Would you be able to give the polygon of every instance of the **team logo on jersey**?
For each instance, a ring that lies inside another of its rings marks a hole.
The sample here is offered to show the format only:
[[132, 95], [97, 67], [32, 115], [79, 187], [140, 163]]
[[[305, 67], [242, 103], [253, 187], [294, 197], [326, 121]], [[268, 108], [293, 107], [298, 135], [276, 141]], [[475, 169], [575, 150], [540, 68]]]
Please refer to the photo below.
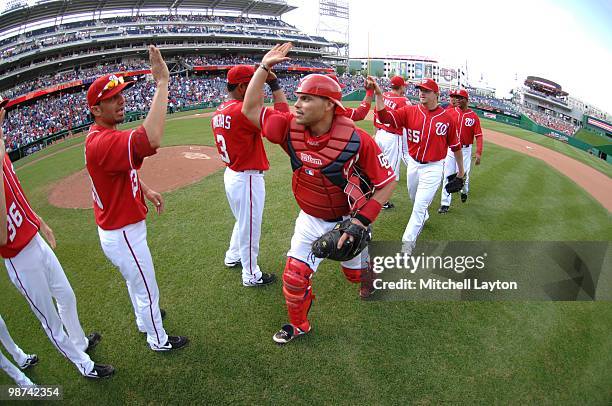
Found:
[[321, 159], [313, 157], [310, 155], [302, 152], [301, 154], [300, 152], [300, 158], [302, 161], [303, 162], [312, 164], [317, 165], [323, 165], [323, 161]]
[[384, 153], [381, 153], [377, 156], [379, 161], [380, 166], [386, 169], [392, 168], [387, 157]]
[[468, 118], [470, 117], [466, 118], [465, 119], [465, 125], [468, 127], [470, 127], [474, 125], [475, 121], [475, 119], [473, 118]]
[[303, 171], [307, 174], [311, 176], [314, 176], [315, 174], [314, 170], [307, 168]]
[[436, 134], [440, 136], [446, 136], [448, 129], [449, 125], [446, 123], [436, 123]]

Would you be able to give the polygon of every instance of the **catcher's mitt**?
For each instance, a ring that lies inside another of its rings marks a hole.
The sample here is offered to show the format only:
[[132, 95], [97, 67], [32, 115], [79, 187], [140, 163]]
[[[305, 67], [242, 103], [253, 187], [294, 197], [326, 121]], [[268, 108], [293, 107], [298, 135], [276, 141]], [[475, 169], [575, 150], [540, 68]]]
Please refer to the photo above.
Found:
[[447, 193], [456, 193], [462, 190], [462, 189], [464, 185], [464, 179], [462, 178], [457, 177], [457, 173], [450, 175], [447, 177], [447, 181], [448, 181], [445, 187]]
[[[338, 261], [347, 261], [357, 256], [367, 245], [371, 238], [371, 228], [365, 227], [353, 223], [348, 219], [336, 224], [332, 230], [324, 234], [312, 244], [312, 252], [315, 257], [322, 258], [327, 258]], [[341, 249], [337, 249], [337, 244], [344, 232], [354, 237], [353, 240], [347, 239]]]

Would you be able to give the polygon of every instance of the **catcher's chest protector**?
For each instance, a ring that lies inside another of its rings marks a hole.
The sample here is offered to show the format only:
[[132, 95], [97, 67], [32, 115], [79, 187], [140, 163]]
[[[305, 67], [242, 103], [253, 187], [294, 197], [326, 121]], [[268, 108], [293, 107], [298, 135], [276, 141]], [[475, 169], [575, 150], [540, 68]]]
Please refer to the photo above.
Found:
[[355, 129], [353, 121], [345, 117], [336, 116], [332, 125], [328, 139], [319, 145], [310, 146], [307, 142], [307, 137], [304, 126], [299, 125], [293, 120], [291, 124], [288, 142], [288, 153], [290, 157], [293, 171], [292, 187], [295, 198], [301, 209], [308, 214], [321, 219], [334, 219], [350, 213], [347, 197], [343, 190], [347, 183], [348, 174], [344, 173], [346, 167], [350, 173], [356, 159], [360, 144], [360, 138]]

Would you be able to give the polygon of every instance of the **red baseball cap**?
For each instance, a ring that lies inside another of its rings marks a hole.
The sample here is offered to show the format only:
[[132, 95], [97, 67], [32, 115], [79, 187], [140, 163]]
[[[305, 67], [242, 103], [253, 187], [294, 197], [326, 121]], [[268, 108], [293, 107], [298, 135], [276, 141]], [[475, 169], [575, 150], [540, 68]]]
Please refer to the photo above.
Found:
[[415, 86], [420, 89], [420, 88], [432, 91], [436, 93], [439, 93], [439, 88], [436, 82], [432, 79], [427, 78], [429, 79], [423, 79], [420, 83]]
[[404, 86], [407, 84], [401, 76], [395, 76], [390, 79], [391, 86], [398, 87]]
[[463, 97], [467, 99], [469, 99], [467, 90], [463, 89], [457, 89], [455, 90], [450, 92], [450, 97]]
[[255, 72], [254, 66], [250, 65], [238, 65], [233, 67], [228, 71], [227, 76], [227, 83], [233, 85], [243, 83], [249, 83]]
[[123, 90], [133, 85], [136, 82], [132, 80], [125, 81], [122, 75], [109, 74], [96, 79], [89, 88], [87, 94], [87, 101], [90, 108], [95, 105], [96, 105], [101, 101], [110, 98], [119, 93]]
[[7, 99], [3, 98], [0, 96], [0, 108], [2, 108], [6, 106], [10, 100], [11, 99]]
[[336, 74], [330, 73], [330, 74], [325, 75], [331, 78], [338, 83], [341, 89], [347, 88], [346, 87], [346, 85], [342, 84], [339, 80]]

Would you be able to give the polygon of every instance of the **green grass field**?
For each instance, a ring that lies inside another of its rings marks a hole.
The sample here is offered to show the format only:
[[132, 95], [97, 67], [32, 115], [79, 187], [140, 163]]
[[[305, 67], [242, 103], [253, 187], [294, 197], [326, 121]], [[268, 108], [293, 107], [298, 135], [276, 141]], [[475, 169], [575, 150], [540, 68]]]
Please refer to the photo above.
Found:
[[581, 129], [573, 136], [576, 138], [597, 147], [597, 146], [608, 145], [612, 144], [612, 138], [604, 136], [589, 130], [585, 129]]
[[[19, 178], [33, 205], [55, 231], [59, 247], [55, 250], [76, 293], [81, 321], [86, 332], [98, 330], [104, 339], [92, 353], [93, 360], [114, 364], [118, 373], [108, 381], [87, 381], [54, 349], [31, 310], [4, 273], [0, 280], [4, 295], [0, 310], [14, 338], [26, 352], [37, 352], [42, 362], [27, 373], [35, 383], [63, 385], [65, 401], [74, 404], [160, 403], [259, 404], [422, 404], [461, 403], [502, 404], [610, 404], [612, 400], [612, 308], [609, 302], [570, 303], [400, 302], [361, 302], [355, 286], [346, 282], [336, 263], [323, 263], [314, 279], [316, 301], [310, 314], [314, 327], [312, 333], [285, 347], [274, 346], [270, 336], [287, 320], [280, 283], [261, 289], [243, 288], [238, 271], [225, 269], [222, 263], [233, 221], [224, 193], [222, 170], [186, 188], [165, 194], [167, 213], [148, 217], [149, 243], [154, 258], [163, 307], [169, 313], [164, 323], [168, 333], [188, 335], [192, 341], [186, 349], [169, 354], [151, 352], [137, 331], [125, 283], [101, 251], [92, 210], [61, 209], [50, 206], [46, 198], [50, 184], [84, 167], [82, 147], [73, 147], [17, 170]], [[610, 213], [571, 181], [539, 161], [486, 142], [486, 160], [472, 172], [470, 201], [464, 205], [455, 203], [447, 217], [436, 215], [439, 197], [431, 204], [431, 217], [420, 237], [424, 240], [500, 240], [504, 241], [611, 240]], [[291, 191], [289, 159], [278, 146], [266, 144], [272, 168], [266, 175], [266, 196], [260, 260], [263, 270], [281, 276], [297, 210]], [[374, 231], [377, 240], [400, 240], [411, 210], [403, 175], [394, 197], [396, 209], [381, 214]], [[194, 144], [213, 145], [208, 118], [169, 121], [163, 145]], [[0, 386], [12, 383], [6, 375], [0, 374]], [[65, 148], [61, 144], [44, 151], [48, 154]]]

